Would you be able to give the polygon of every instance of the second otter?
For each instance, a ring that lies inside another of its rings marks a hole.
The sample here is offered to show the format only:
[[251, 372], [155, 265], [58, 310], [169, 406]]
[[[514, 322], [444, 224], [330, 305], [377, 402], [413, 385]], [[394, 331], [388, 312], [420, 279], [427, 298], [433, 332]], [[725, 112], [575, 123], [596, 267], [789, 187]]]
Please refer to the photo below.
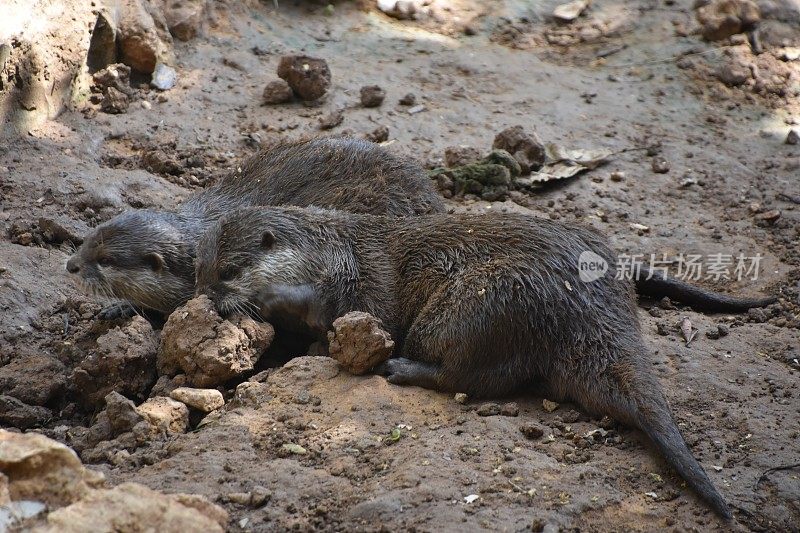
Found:
[[313, 209], [250, 208], [233, 213], [211, 228], [198, 245], [197, 268], [198, 291], [209, 295], [223, 314], [248, 308], [266, 319], [288, 315], [303, 322], [322, 337], [337, 317], [354, 310], [368, 312], [381, 319], [396, 341], [396, 358], [387, 361], [385, 371], [391, 383], [415, 385], [476, 396], [499, 396], [534, 387], [554, 399], [575, 401], [592, 413], [608, 415], [643, 430], [687, 483], [723, 517], [731, 517], [730, 511], [681, 436], [653, 371], [650, 355], [641, 336], [632, 282], [616, 279], [614, 269], [592, 282], [581, 281], [578, 265], [581, 252], [592, 251], [612, 266], [614, 255], [604, 236], [588, 228], [516, 214], [434, 215], [395, 220]]

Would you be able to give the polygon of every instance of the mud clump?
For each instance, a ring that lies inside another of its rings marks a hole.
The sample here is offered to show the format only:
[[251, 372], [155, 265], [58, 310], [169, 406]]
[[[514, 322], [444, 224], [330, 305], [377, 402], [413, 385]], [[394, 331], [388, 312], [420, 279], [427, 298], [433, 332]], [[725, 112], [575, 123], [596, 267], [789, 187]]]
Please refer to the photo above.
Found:
[[488, 156], [476, 162], [453, 168], [445, 168], [434, 169], [428, 176], [436, 180], [438, 188], [446, 198], [459, 197], [465, 194], [475, 194], [487, 201], [496, 201], [505, 199], [511, 190], [516, 188], [514, 179], [520, 176], [521, 168], [516, 159], [504, 150], [493, 150]]
[[236, 317], [229, 320], [220, 318], [208, 296], [200, 296], [191, 300], [171, 314], [163, 328], [160, 348], [157, 359], [157, 367], [160, 374], [171, 376], [183, 372], [193, 386], [203, 388], [214, 387], [252, 370], [264, 351], [271, 343], [274, 337], [274, 330], [270, 324], [256, 322], [248, 317]]
[[328, 332], [329, 350], [330, 356], [338, 361], [343, 368], [354, 375], [362, 375], [386, 360], [391, 356], [394, 346], [394, 342], [389, 334], [382, 329], [382, 321], [366, 312], [353, 311], [338, 318], [333, 322], [333, 331]]
[[331, 72], [325, 60], [304, 55], [289, 55], [281, 58], [277, 71], [277, 75], [288, 83], [295, 94], [303, 100], [308, 101], [317, 100], [325, 95], [331, 85]]
[[263, 91], [262, 100], [265, 105], [273, 105], [287, 103], [293, 99], [293, 91], [289, 84], [283, 79], [275, 80], [268, 83]]
[[510, 153], [519, 164], [523, 174], [528, 174], [532, 171], [540, 169], [544, 165], [546, 158], [546, 153], [544, 145], [535, 133], [528, 134], [524, 130], [522, 126], [515, 126], [506, 129], [497, 134], [494, 140], [492, 147], [496, 149], [504, 150]]
[[368, 108], [379, 107], [384, 101], [386, 94], [382, 88], [376, 85], [372, 85], [370, 86], [365, 86], [360, 89], [360, 97], [362, 106]]
[[126, 325], [114, 328], [97, 339], [96, 346], [73, 372], [69, 380], [72, 390], [83, 405], [87, 407], [94, 407], [101, 403], [110, 392], [115, 391], [129, 397], [144, 398], [157, 379], [155, 368], [156, 356], [158, 349], [158, 337], [150, 325], [144, 318], [136, 316]]
[[749, 0], [716, 0], [697, 9], [696, 16], [701, 26], [701, 33], [706, 40], [715, 41], [725, 39], [733, 35], [753, 29], [760, 20], [760, 12], [757, 4]]

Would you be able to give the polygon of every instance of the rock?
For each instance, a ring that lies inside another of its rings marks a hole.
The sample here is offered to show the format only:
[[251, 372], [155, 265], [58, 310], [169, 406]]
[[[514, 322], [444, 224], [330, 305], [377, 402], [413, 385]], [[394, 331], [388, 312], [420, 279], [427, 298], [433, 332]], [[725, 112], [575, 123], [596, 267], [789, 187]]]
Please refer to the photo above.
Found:
[[135, 483], [124, 483], [111, 489], [91, 491], [78, 502], [50, 513], [47, 518], [47, 527], [40, 531], [66, 533], [78, 533], [88, 531], [113, 531], [119, 533], [135, 533], [145, 531], [156, 531], [168, 533], [178, 533], [186, 531], [223, 532], [228, 520], [228, 514], [221, 508], [206, 500], [202, 505], [197, 501], [203, 497], [195, 495], [186, 498], [182, 495], [164, 494]]
[[44, 502], [53, 507], [68, 505], [86, 495], [92, 488], [101, 486], [104, 479], [102, 474], [84, 468], [75, 452], [64, 445], [37, 433], [16, 433], [0, 429], [0, 472], [7, 477], [9, 494], [12, 500], [34, 500]]
[[305, 455], [308, 453], [306, 449], [298, 444], [290, 443], [286, 443], [281, 446], [281, 451], [286, 455]]
[[274, 329], [268, 323], [258, 323], [247, 317], [236, 317], [229, 320], [221, 319], [208, 296], [200, 296], [191, 300], [171, 314], [162, 331], [160, 348], [157, 359], [159, 374], [174, 375], [180, 372], [185, 373], [191, 385], [201, 388], [214, 387], [252, 370], [255, 364], [274, 338]]
[[269, 105], [282, 104], [291, 101], [293, 97], [293, 92], [290, 86], [285, 80], [280, 79], [269, 82], [264, 89], [262, 97], [264, 104]]
[[514, 156], [515, 160], [519, 163], [523, 174], [527, 174], [532, 171], [540, 169], [544, 165], [546, 157], [545, 151], [545, 147], [535, 134], [527, 134], [521, 126], [514, 126], [501, 131], [495, 138], [492, 146], [493, 148], [505, 150]]
[[454, 400], [458, 403], [463, 405], [467, 403], [468, 399], [468, 395], [464, 393], [456, 393], [454, 396]]
[[615, 172], [611, 172], [609, 176], [610, 180], [616, 182], [620, 182], [624, 180], [626, 176], [627, 175], [623, 172], [619, 171], [613, 171]]
[[733, 35], [747, 31], [754, 28], [761, 18], [758, 6], [750, 0], [715, 0], [697, 9], [696, 16], [701, 26], [701, 33], [706, 40], [713, 41], [725, 39]]
[[93, 74], [92, 79], [94, 86], [101, 92], [108, 88], [112, 87], [129, 96], [133, 94], [130, 84], [130, 78], [131, 68], [124, 64], [119, 63], [109, 65]]
[[194, 38], [201, 32], [203, 22], [207, 9], [207, 0], [168, 0], [163, 3], [162, 10], [163, 15], [170, 33], [174, 37], [182, 41], [188, 41]]
[[389, 129], [386, 125], [381, 125], [371, 132], [365, 135], [365, 139], [377, 143], [381, 143], [387, 141], [389, 138]]
[[382, 88], [376, 85], [372, 85], [370, 86], [365, 86], [360, 89], [360, 97], [362, 106], [369, 108], [380, 106], [384, 101], [386, 94]]
[[757, 214], [754, 218], [758, 220], [766, 222], [770, 224], [776, 222], [780, 218], [781, 214], [781, 210], [770, 210], [765, 212]]
[[162, 62], [170, 58], [172, 53], [172, 39], [162, 15], [146, 0], [121, 0], [117, 3], [119, 10], [117, 45], [121, 61], [133, 69], [143, 74], [150, 74], [154, 72], [157, 63]]
[[83, 240], [78, 231], [80, 231], [74, 223], [68, 224], [63, 218], [59, 221], [49, 217], [40, 217], [38, 220], [38, 229], [42, 236], [45, 242], [58, 245], [67, 242], [71, 243], [78, 246]]
[[144, 420], [143, 416], [137, 409], [135, 403], [116, 392], [111, 392], [105, 398], [106, 404], [106, 408], [105, 412], [113, 435], [115, 436], [132, 430], [135, 425]]
[[501, 410], [500, 404], [492, 403], [484, 403], [478, 407], [477, 411], [476, 411], [479, 416], [487, 417], [488, 416], [494, 416], [500, 414]]
[[453, 168], [478, 163], [483, 158], [481, 150], [473, 147], [462, 145], [457, 146], [452, 146], [445, 148], [444, 154], [445, 164], [448, 168]]
[[524, 424], [519, 427], [521, 433], [528, 439], [534, 440], [540, 438], [544, 435], [544, 428], [538, 425], [534, 424]]
[[97, 407], [111, 391], [116, 391], [128, 397], [143, 399], [156, 380], [155, 362], [158, 349], [158, 337], [147, 320], [139, 316], [134, 316], [127, 325], [114, 328], [96, 339], [96, 348], [89, 350], [88, 354], [72, 373], [69, 380], [71, 390], [85, 407]]
[[390, 357], [394, 347], [394, 342], [388, 333], [382, 329], [382, 322], [377, 318], [365, 312], [354, 311], [337, 318], [333, 323], [333, 331], [328, 332], [329, 351], [330, 357], [335, 358], [344, 369], [353, 374], [360, 375], [367, 372]]
[[712, 328], [708, 330], [707, 330], [705, 334], [707, 338], [714, 340], [719, 339], [720, 337], [719, 330], [716, 328]]
[[334, 110], [329, 113], [325, 115], [320, 119], [319, 124], [320, 129], [325, 130], [332, 129], [342, 124], [344, 117], [344, 113], [340, 110]]
[[417, 11], [417, 5], [412, 0], [377, 0], [377, 7], [383, 12], [388, 15], [401, 20], [412, 19]]
[[31, 405], [44, 405], [63, 391], [66, 383], [66, 379], [64, 365], [57, 359], [45, 355], [18, 353], [9, 363], [0, 368], [0, 391]]
[[163, 63], [158, 63], [155, 67], [153, 72], [151, 81], [150, 83], [151, 87], [155, 88], [161, 91], [165, 91], [174, 87], [177, 81], [177, 72], [171, 67]]
[[165, 376], [160, 376], [150, 392], [149, 397], [162, 396], [169, 396], [171, 392], [175, 389], [185, 385], [188, 383], [188, 378], [183, 374], [179, 374], [172, 378]]
[[277, 71], [277, 75], [288, 83], [297, 96], [306, 101], [317, 100], [326, 94], [331, 83], [331, 72], [325, 60], [304, 55], [288, 55], [281, 58]]
[[653, 172], [662, 174], [669, 172], [670, 168], [670, 163], [664, 158], [660, 156], [655, 156], [651, 162], [651, 168]]
[[184, 387], [178, 387], [170, 393], [170, 397], [200, 411], [207, 413], [215, 410], [223, 406], [225, 402], [222, 393], [215, 389], [199, 389]]
[[93, 29], [86, 61], [88, 67], [90, 72], [94, 72], [102, 69], [116, 62], [117, 58], [117, 48], [116, 44], [117, 34], [117, 27], [113, 17], [107, 10], [102, 10], [97, 14], [97, 18]]
[[141, 156], [141, 163], [142, 167], [151, 172], [156, 174], [179, 175], [183, 173], [183, 168], [177, 160], [158, 149], [144, 151]]
[[796, 129], [790, 129], [785, 139], [785, 144], [790, 145], [795, 145], [800, 144], [800, 132]]
[[120, 114], [126, 112], [130, 104], [130, 100], [127, 94], [124, 93], [113, 87], [108, 87], [103, 90], [103, 99], [101, 103], [101, 110], [110, 114]]
[[42, 425], [52, 418], [53, 414], [49, 409], [39, 406], [31, 406], [14, 397], [6, 395], [0, 395], [0, 421], [4, 424], [24, 430], [33, 427]]
[[517, 403], [513, 402], [509, 402], [502, 405], [500, 410], [500, 414], [504, 416], [515, 417], [519, 415], [519, 407]]
[[183, 433], [187, 430], [189, 422], [189, 410], [185, 404], [166, 397], [155, 397], [147, 400], [135, 409], [151, 427], [153, 432], [162, 433]]
[[408, 93], [401, 98], [400, 97], [399, 103], [400, 105], [407, 106], [414, 106], [416, 103], [416, 98], [415, 94], [411, 93]]
[[543, 408], [548, 412], [552, 412], [558, 409], [559, 408], [559, 404], [555, 402], [551, 401], [547, 399], [543, 399]]

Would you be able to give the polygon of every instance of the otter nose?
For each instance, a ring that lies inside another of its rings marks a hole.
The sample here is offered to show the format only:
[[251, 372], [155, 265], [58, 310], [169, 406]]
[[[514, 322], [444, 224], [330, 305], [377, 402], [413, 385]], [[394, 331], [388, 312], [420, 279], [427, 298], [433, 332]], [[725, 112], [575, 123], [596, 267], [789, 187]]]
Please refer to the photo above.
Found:
[[66, 265], [66, 269], [69, 273], [76, 274], [80, 271], [80, 268], [77, 262], [74, 257], [72, 257], [67, 261]]

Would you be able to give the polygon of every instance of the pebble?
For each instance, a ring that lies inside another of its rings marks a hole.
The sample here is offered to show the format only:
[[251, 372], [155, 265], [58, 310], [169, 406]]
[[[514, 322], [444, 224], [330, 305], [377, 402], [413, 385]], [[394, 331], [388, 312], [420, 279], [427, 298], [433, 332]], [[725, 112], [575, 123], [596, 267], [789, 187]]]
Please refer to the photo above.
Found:
[[325, 130], [329, 130], [341, 125], [344, 119], [344, 113], [340, 110], [335, 110], [324, 116], [320, 120], [319, 125], [320, 129]]
[[290, 454], [299, 455], [303, 455], [307, 454], [307, 450], [303, 447], [299, 445], [292, 443], [286, 443], [281, 446], [281, 450]]
[[800, 144], [800, 132], [795, 129], [790, 129], [787, 135], [785, 140], [785, 144], [790, 145], [795, 145]]
[[262, 95], [262, 100], [265, 105], [273, 105], [286, 103], [292, 100], [293, 96], [293, 92], [289, 84], [285, 80], [279, 79], [270, 82], [266, 85]]
[[422, 104], [420, 104], [409, 108], [408, 110], [408, 114], [412, 115], [417, 114], [421, 112], [426, 111], [427, 108]]
[[165, 91], [174, 87], [177, 81], [177, 72], [171, 67], [162, 63], [158, 63], [156, 66], [151, 79], [150, 85], [158, 90]]
[[550, 400], [546, 399], [543, 399], [543, 408], [548, 412], [552, 412], [559, 408], [559, 404]]
[[611, 173], [609, 177], [611, 181], [618, 182], [623, 181], [625, 178], [625, 173], [620, 171], [615, 171]]
[[416, 98], [415, 94], [411, 93], [408, 93], [401, 98], [400, 97], [399, 103], [400, 105], [407, 106], [412, 106], [416, 104]]
[[660, 156], [657, 156], [652, 159], [651, 163], [651, 167], [653, 172], [662, 174], [669, 172], [670, 168], [670, 163], [664, 158]]
[[531, 440], [541, 438], [544, 434], [544, 428], [538, 425], [534, 424], [524, 424], [519, 426], [520, 431], [526, 438]]
[[501, 413], [501, 408], [498, 404], [494, 403], [486, 403], [479, 406], [476, 412], [480, 416], [493, 416], [497, 415]]
[[206, 389], [183, 387], [178, 387], [169, 393], [170, 397], [200, 411], [207, 413], [218, 409], [224, 405], [224, 399], [222, 393], [215, 389]]
[[511, 417], [515, 417], [519, 415], [519, 407], [517, 403], [513, 402], [510, 402], [503, 405], [500, 410], [500, 415]]
[[365, 86], [360, 89], [361, 102], [364, 107], [371, 108], [380, 106], [384, 101], [386, 94], [382, 88], [376, 85], [372, 85], [370, 86]]
[[468, 395], [464, 393], [456, 393], [454, 397], [454, 399], [457, 403], [462, 404], [462, 405], [467, 403], [468, 399]]

